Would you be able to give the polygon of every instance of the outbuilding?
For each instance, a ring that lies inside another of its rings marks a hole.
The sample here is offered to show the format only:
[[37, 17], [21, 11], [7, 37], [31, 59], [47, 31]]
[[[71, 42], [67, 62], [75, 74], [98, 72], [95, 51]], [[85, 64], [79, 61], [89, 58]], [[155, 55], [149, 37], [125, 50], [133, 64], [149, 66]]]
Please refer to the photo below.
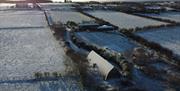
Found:
[[92, 66], [96, 65], [98, 70], [101, 75], [102, 77], [103, 75], [104, 80], [109, 80], [107, 79], [113, 78], [119, 76], [120, 76], [120, 74], [117, 69], [116, 69], [114, 65], [113, 65], [109, 62], [94, 51], [91, 51], [88, 56], [87, 58], [91, 66]]

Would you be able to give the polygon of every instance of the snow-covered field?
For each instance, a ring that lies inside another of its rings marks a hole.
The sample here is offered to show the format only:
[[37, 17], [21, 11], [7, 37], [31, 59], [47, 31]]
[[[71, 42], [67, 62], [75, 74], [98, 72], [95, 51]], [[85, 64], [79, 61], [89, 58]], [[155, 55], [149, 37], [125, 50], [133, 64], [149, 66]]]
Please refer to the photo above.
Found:
[[[52, 35], [50, 29], [48, 28], [38, 28], [34, 29], [30, 28], [26, 29], [12, 29], [0, 30], [0, 60], [1, 58], [0, 70], [1, 74], [0, 75], [0, 87], [4, 88], [5, 89], [9, 89], [11, 91], [15, 91], [10, 89], [11, 88], [16, 88], [10, 86], [10, 88], [5, 88], [4, 83], [9, 86], [8, 82], [9, 83], [13, 82], [13, 81], [20, 80], [33, 79], [34, 77], [34, 73], [37, 72], [56, 72], [60, 73], [60, 74], [68, 77], [72, 74], [76, 74], [77, 71], [73, 70], [74, 68], [72, 61], [66, 56], [62, 48]], [[36, 85], [34, 88], [34, 84], [38, 84], [38, 88], [42, 83], [46, 83], [47, 85], [52, 83], [52, 86], [53, 84], [56, 86], [54, 83], [40, 82], [34, 83], [21, 84], [17, 81], [17, 85], [18, 84], [20, 89], [27, 89], [25, 88], [23, 87], [27, 85], [28, 84], [32, 87], [27, 87], [28, 89], [30, 89], [25, 91], [39, 91]], [[65, 76], [64, 80], [59, 81], [57, 84], [68, 84], [66, 85], [58, 88], [61, 89], [69, 89], [64, 86], [72, 85], [72, 86], [76, 85], [77, 86], [79, 84], [76, 84], [78, 79], [74, 80], [74, 82], [72, 78], [67, 78]], [[66, 79], [70, 80], [66, 82]], [[72, 81], [74, 83], [69, 83]], [[51, 91], [55, 91], [53, 90], [48, 90]], [[78, 88], [80, 87], [76, 87], [74, 88]], [[20, 90], [20, 91], [24, 91], [24, 90]]]
[[84, 41], [88, 43], [94, 44], [105, 48], [108, 48], [115, 51], [120, 52], [125, 52], [129, 50], [131, 50], [136, 46], [133, 42], [129, 40], [125, 37], [117, 33], [111, 33], [95, 32], [77, 32], [76, 35], [77, 37], [82, 39]]
[[0, 10], [3, 10], [10, 9], [11, 7], [15, 7], [16, 5], [16, 4], [4, 3], [0, 3]]
[[118, 26], [120, 28], [129, 28], [142, 27], [152, 25], [158, 25], [167, 24], [162, 22], [157, 21], [144, 18], [131, 15], [119, 12], [111, 11], [89, 11], [86, 13], [88, 13], [94, 16], [109, 22], [113, 24]]
[[166, 19], [178, 22], [180, 22], [180, 12], [163, 12], [165, 13], [155, 14], [141, 14], [144, 15], [158, 18]]
[[65, 24], [69, 21], [73, 21], [77, 23], [81, 23], [83, 21], [87, 21], [94, 20], [74, 10], [74, 7], [71, 6], [76, 4], [74, 3], [41, 3], [39, 4], [43, 9], [48, 11], [51, 17], [53, 22], [61, 22]]
[[47, 26], [47, 24], [45, 20], [45, 16], [44, 16], [42, 11], [0, 11], [0, 28], [10, 28], [25, 27], [42, 27]]
[[4, 30], [0, 30], [0, 51], [1, 49], [0, 56], [1, 62], [0, 67], [0, 71], [4, 74], [0, 74], [0, 78], [9, 77], [9, 78], [14, 77], [23, 76], [23, 77], [27, 76], [32, 76], [34, 72], [59, 71], [63, 74], [65, 71], [65, 65], [63, 65], [63, 61], [68, 61], [63, 50], [63, 48], [58, 45], [52, 35], [49, 33], [50, 29], [41, 28], [33, 29], [29, 28], [31, 29], [21, 29], [15, 30], [17, 29]]
[[83, 21], [87, 21], [94, 20], [86, 16], [75, 11], [50, 11], [51, 16], [54, 22], [58, 22], [59, 21], [63, 23], [66, 23], [68, 21], [73, 21], [77, 23], [81, 23]]
[[[47, 24], [43, 11], [29, 10], [27, 11], [23, 10], [19, 11], [11, 10], [6, 11], [0, 11], [0, 67], [0, 91], [80, 91], [82, 88], [79, 75], [78, 76], [78, 71], [72, 61], [65, 53], [62, 46], [59, 43], [54, 37], [50, 29]], [[32, 80], [36, 77], [34, 76], [36, 72], [42, 73], [47, 72], [51, 73], [51, 77], [53, 72], [57, 72], [57, 73], [62, 75], [63, 77], [56, 80], [42, 81], [38, 81]]]
[[168, 27], [170, 28], [165, 28], [153, 29], [152, 31], [150, 30], [143, 32], [137, 32], [136, 34], [141, 36], [150, 41], [152, 41], [158, 43], [164, 47], [169, 49], [171, 50], [176, 54], [180, 55], [180, 30], [179, 32], [180, 28], [180, 27]]
[[45, 10], [71, 10], [75, 8], [71, 6], [76, 4], [74, 3], [39, 3], [40, 6]]

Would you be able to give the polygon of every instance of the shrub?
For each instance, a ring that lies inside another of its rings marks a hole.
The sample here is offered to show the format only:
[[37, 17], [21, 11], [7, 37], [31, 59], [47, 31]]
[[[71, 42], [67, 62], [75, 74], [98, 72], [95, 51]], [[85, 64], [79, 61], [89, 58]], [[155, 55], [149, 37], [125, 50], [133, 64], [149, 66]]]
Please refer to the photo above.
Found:
[[42, 78], [42, 73], [38, 72], [35, 72], [34, 74], [35, 78]]
[[54, 72], [52, 73], [53, 77], [58, 77], [58, 73], [56, 72]]
[[44, 72], [44, 77], [49, 77], [50, 75], [50, 73], [48, 72]]

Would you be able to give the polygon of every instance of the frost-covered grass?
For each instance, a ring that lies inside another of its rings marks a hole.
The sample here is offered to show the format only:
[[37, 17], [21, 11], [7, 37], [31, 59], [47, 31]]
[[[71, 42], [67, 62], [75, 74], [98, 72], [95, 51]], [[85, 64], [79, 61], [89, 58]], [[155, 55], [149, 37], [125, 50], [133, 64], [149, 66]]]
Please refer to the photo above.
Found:
[[4, 3], [0, 3], [0, 10], [3, 10], [10, 9], [11, 7], [15, 7], [16, 5], [16, 4]]
[[71, 6], [75, 4], [73, 3], [39, 3], [40, 6], [45, 10], [70, 10], [75, 8]]
[[0, 74], [0, 79], [6, 78], [21, 77], [30, 77], [34, 75], [34, 72], [54, 72], [52, 71], [61, 72], [61, 74], [63, 74], [67, 71], [66, 67], [64, 64], [65, 61], [69, 61], [63, 50], [63, 49], [53, 37], [50, 33], [50, 29], [40, 28], [34, 29], [28, 28], [30, 29], [23, 29], [15, 30], [17, 29], [4, 30], [0, 30], [0, 57], [1, 61], [0, 68], [0, 72], [3, 74]]
[[45, 20], [45, 17], [42, 11], [36, 11], [32, 10], [34, 11], [0, 11], [0, 20], [1, 20], [0, 24], [0, 28], [7, 28], [22, 27], [42, 27], [47, 26], [47, 24]]
[[157, 18], [166, 19], [178, 22], [180, 22], [180, 12], [162, 12], [164, 13], [156, 14], [141, 14], [144, 15], [149, 16]]
[[162, 22], [157, 21], [144, 18], [140, 17], [127, 14], [119, 12], [111, 11], [89, 11], [86, 13], [88, 13], [94, 16], [109, 22], [113, 24], [118, 26], [120, 28], [129, 28], [142, 27], [152, 25], [158, 25], [167, 24]]
[[167, 48], [171, 50], [176, 54], [180, 55], [180, 30], [179, 32], [180, 28], [180, 27], [168, 27], [170, 28], [165, 28], [153, 29], [152, 31], [150, 30], [142, 32], [138, 32], [135, 34], [139, 35], [148, 40], [151, 41], [155, 42], [166, 48]]
[[51, 16], [54, 22], [58, 22], [59, 21], [63, 23], [67, 23], [67, 21], [73, 21], [77, 23], [81, 23], [83, 21], [87, 21], [94, 20], [84, 15], [79, 13], [80, 12], [72, 11], [50, 11]]
[[88, 43], [93, 44], [106, 48], [119, 52], [124, 52], [132, 49], [136, 46], [133, 42], [129, 40], [125, 37], [119, 34], [115, 33], [111, 33], [95, 32], [78, 32], [77, 31], [76, 36], [79, 38]]
[[[25, 11], [25, 10], [18, 11], [12, 10], [6, 11], [0, 11], [0, 53], [0, 91], [80, 91], [82, 88], [79, 75], [78, 76], [78, 71], [72, 61], [65, 53], [62, 46], [59, 43], [54, 37], [51, 31], [47, 26], [47, 22], [46, 22], [44, 13], [42, 11], [32, 10]], [[35, 73], [44, 73], [43, 78], [46, 73], [50, 73], [51, 77], [55, 77], [52, 73], [57, 73], [63, 77], [56, 80], [52, 80], [44, 81], [35, 81]]]
[[[77, 75], [78, 74], [71, 59], [65, 55], [63, 48], [59, 44], [52, 35], [52, 34], [49, 28], [23, 28], [19, 29], [1, 29], [0, 32], [0, 63], [1, 61], [0, 68], [0, 91], [44, 91], [48, 89], [48, 91], [79, 91], [82, 89], [81, 84]], [[40, 73], [49, 72], [51, 73], [56, 72], [61, 75], [65, 77], [63, 77], [57, 80], [43, 81], [36, 81], [32, 80], [28, 81], [30, 79], [35, 79], [34, 74], [37, 72], [42, 72]]]

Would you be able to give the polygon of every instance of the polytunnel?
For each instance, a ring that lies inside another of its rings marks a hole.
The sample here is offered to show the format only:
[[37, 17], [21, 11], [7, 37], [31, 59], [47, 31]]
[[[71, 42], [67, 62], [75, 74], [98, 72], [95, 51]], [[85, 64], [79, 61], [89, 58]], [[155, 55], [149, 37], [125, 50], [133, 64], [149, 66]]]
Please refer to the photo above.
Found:
[[117, 69], [116, 69], [114, 65], [113, 65], [109, 62], [94, 51], [91, 51], [88, 56], [87, 58], [91, 66], [92, 65], [93, 67], [94, 63], [97, 67], [100, 74], [101, 75], [103, 76], [105, 80], [109, 80], [107, 79], [112, 78], [114, 74], [115, 75], [117, 75], [115, 76], [114, 77], [118, 77], [116, 76], [120, 74]]

